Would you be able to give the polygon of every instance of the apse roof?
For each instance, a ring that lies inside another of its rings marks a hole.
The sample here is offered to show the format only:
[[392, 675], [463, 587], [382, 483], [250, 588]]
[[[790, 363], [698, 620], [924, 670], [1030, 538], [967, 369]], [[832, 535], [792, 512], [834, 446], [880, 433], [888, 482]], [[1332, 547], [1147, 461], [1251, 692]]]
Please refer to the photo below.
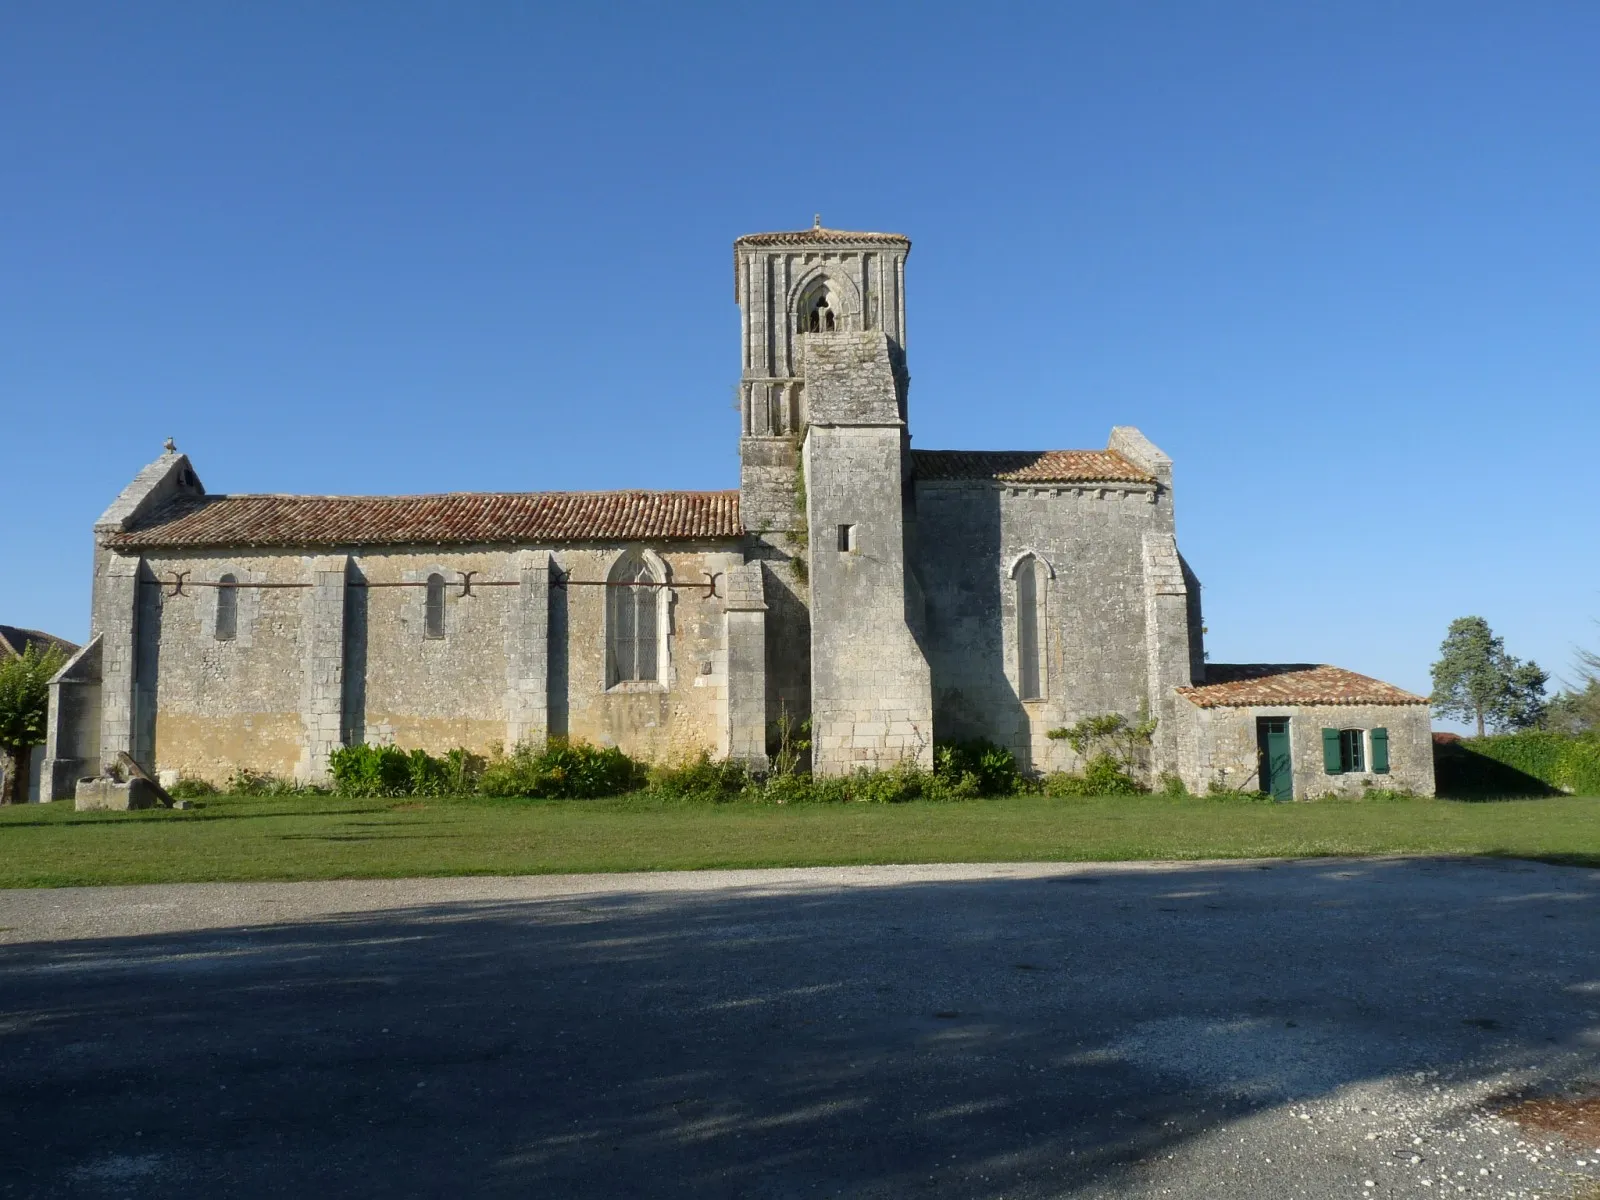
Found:
[[934, 481], [976, 480], [1023, 483], [1154, 483], [1154, 477], [1114, 450], [962, 451], [912, 450], [914, 472], [918, 479]]

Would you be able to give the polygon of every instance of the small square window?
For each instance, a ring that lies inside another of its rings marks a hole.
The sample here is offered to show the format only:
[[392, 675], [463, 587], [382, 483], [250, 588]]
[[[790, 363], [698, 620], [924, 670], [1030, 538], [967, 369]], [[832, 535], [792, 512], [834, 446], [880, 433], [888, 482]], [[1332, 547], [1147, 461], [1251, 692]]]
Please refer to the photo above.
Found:
[[855, 552], [857, 548], [856, 533], [856, 524], [839, 524], [838, 529], [838, 550], [842, 553]]
[[1339, 739], [1340, 767], [1344, 773], [1365, 771], [1364, 740], [1364, 731], [1359, 729], [1340, 730]]

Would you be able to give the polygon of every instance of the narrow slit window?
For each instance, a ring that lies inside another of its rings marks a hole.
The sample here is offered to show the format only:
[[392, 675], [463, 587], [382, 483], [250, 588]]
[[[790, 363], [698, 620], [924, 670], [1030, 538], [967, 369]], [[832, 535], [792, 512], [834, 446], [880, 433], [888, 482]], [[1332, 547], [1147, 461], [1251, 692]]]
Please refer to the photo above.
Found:
[[237, 606], [238, 602], [237, 579], [233, 574], [224, 574], [219, 580], [219, 585], [216, 592], [216, 614], [214, 635], [216, 640], [234, 640], [237, 632]]
[[848, 553], [855, 552], [857, 548], [856, 533], [856, 524], [839, 524], [838, 529], [838, 550], [842, 553]]
[[437, 573], [429, 574], [426, 584], [424, 637], [428, 639], [441, 639], [445, 637], [446, 605], [446, 587], [444, 577]]
[[1043, 678], [1039, 610], [1040, 589], [1039, 580], [1039, 563], [1029, 556], [1017, 565], [1014, 578], [1017, 626], [1018, 684], [1020, 698], [1024, 700], [1040, 699], [1043, 695]]

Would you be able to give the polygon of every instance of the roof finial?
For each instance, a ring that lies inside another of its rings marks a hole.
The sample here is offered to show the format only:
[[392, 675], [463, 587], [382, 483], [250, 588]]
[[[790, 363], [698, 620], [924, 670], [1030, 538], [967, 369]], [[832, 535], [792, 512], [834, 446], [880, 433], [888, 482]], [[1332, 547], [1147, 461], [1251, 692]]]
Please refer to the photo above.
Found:
[[175, 453], [177, 449], [173, 438], [169, 437], [164, 441], [164, 450], [168, 453]]
[[821, 223], [820, 213], [814, 214], [814, 224], [813, 228], [819, 230], [822, 228]]

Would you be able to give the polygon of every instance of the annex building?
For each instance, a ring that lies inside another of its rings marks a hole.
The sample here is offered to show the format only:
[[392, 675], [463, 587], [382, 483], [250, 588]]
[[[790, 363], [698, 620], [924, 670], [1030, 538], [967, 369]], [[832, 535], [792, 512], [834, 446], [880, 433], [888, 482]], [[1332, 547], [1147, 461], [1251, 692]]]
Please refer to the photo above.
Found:
[[744, 236], [734, 243], [734, 295], [741, 311], [738, 488], [728, 490], [348, 496], [236, 495], [207, 491], [189, 458], [172, 447], [139, 473], [94, 526], [92, 637], [54, 683], [44, 785], [58, 797], [124, 749], [147, 768], [220, 781], [237, 768], [322, 780], [331, 748], [366, 741], [441, 751], [459, 744], [480, 752], [555, 735], [616, 745], [641, 758], [672, 761], [704, 750], [765, 766], [771, 729], [780, 716], [812, 720], [812, 769], [831, 774], [931, 759], [935, 741], [983, 737], [1012, 748], [1027, 771], [1075, 768], [1074, 751], [1047, 732], [1099, 713], [1156, 717], [1152, 774], [1174, 773], [1199, 792], [1215, 781], [1296, 798], [1372, 785], [1433, 792], [1430, 722], [1425, 699], [1332, 665], [1206, 663], [1199, 583], [1175, 543], [1173, 462], [1136, 428], [1114, 428], [1104, 449], [996, 451], [914, 449], [909, 421], [905, 290], [908, 238], [818, 227]]

